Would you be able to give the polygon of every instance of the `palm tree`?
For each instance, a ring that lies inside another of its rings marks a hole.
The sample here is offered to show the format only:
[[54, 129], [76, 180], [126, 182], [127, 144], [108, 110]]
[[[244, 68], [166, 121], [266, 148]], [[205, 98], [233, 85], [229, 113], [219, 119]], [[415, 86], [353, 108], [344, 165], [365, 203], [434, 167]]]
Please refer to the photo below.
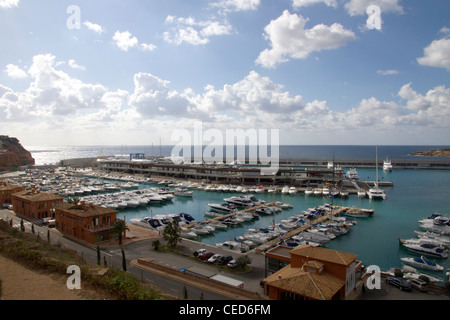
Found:
[[119, 234], [119, 245], [122, 245], [122, 235], [127, 229], [129, 232], [129, 228], [127, 226], [125, 221], [120, 219], [117, 219], [112, 229], [112, 231]]
[[174, 220], [170, 222], [169, 222], [165, 228], [164, 227], [164, 232], [163, 237], [172, 247], [176, 247], [178, 242], [181, 241], [181, 232], [178, 223], [178, 221]]

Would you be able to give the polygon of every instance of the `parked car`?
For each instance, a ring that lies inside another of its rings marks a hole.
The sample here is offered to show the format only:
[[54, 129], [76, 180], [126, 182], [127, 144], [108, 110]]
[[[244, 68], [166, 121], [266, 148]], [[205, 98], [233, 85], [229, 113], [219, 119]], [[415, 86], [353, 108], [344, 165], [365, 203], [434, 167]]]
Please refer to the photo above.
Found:
[[214, 254], [214, 255], [210, 257], [207, 261], [209, 263], [216, 263], [218, 259], [221, 259], [219, 258], [223, 256], [220, 254]]
[[387, 279], [386, 277], [386, 282], [397, 287], [403, 291], [409, 291], [411, 290], [411, 286], [405, 279], [397, 277], [388, 277]]
[[229, 263], [228, 261], [227, 267], [231, 268], [232, 269], [236, 268], [238, 266], [237, 261], [233, 259], [233, 261], [232, 259]]
[[206, 252], [206, 249], [202, 248], [203, 249], [200, 249], [196, 251], [195, 251], [193, 255], [196, 257], [199, 257], [200, 258], [202, 254]]
[[213, 256], [215, 254], [212, 252], [206, 252], [204, 253], [200, 256], [199, 257], [203, 260], [207, 260]]
[[420, 279], [410, 279], [408, 281], [412, 287], [422, 292], [427, 292], [428, 290], [428, 286], [427, 282], [424, 281]]
[[220, 257], [219, 257], [216, 262], [216, 264], [220, 265], [224, 265], [228, 264], [232, 259], [233, 261], [233, 257], [230, 255], [225, 255]]

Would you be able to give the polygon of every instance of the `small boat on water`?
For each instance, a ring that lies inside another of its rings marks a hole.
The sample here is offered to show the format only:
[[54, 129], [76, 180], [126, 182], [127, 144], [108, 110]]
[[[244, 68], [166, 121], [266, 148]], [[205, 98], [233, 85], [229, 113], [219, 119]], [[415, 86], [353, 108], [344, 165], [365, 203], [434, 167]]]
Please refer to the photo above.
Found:
[[366, 190], [365, 190], [361, 188], [362, 189], [358, 189], [357, 193], [358, 197], [363, 198], [361, 197], [366, 197], [367, 193]]
[[393, 168], [391, 160], [387, 159], [385, 160], [384, 161], [383, 166], [383, 170], [387, 172], [392, 171]]
[[174, 195], [182, 197], [192, 197], [193, 195], [193, 191], [189, 191], [188, 189], [176, 188], [174, 194]]
[[233, 212], [237, 210], [236, 205], [226, 202], [227, 203], [217, 204], [208, 204], [212, 211], [215, 211], [221, 213], [229, 213]]
[[435, 258], [439, 258], [444, 259], [448, 257], [448, 251], [444, 247], [435, 245], [430, 243], [405, 241], [406, 240], [399, 239], [400, 242], [403, 246], [411, 251], [419, 253], [430, 256]]
[[307, 187], [305, 191], [305, 195], [312, 195], [314, 192], [313, 188], [311, 187]]
[[297, 193], [297, 188], [295, 187], [290, 187], [289, 190], [289, 194], [293, 195]]
[[401, 258], [401, 261], [413, 266], [425, 269], [437, 271], [443, 271], [444, 268], [440, 265], [436, 264], [436, 263], [429, 260], [426, 257], [422, 256], [421, 257], [409, 258]]
[[347, 179], [352, 181], [353, 180], [359, 180], [359, 175], [356, 169], [357, 168], [353, 168], [351, 169], [347, 172], [345, 176], [346, 176]]
[[374, 211], [375, 210], [369, 209], [364, 209], [353, 207], [351, 208], [350, 208], [340, 215], [342, 215], [342, 216], [359, 218], [364, 217], [369, 217], [373, 215]]
[[288, 194], [289, 192], [289, 187], [288, 186], [284, 186], [282, 189], [281, 193], [284, 194]]
[[349, 196], [349, 193], [347, 189], [345, 188], [341, 188], [340, 193], [340, 197], [344, 198]]

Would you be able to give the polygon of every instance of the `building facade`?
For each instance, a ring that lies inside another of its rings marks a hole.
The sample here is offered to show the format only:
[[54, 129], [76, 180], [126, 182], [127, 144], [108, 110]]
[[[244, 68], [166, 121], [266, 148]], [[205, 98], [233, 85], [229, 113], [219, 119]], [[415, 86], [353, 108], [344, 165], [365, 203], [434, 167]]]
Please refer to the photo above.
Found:
[[26, 190], [22, 187], [17, 185], [10, 184], [2, 181], [0, 181], [0, 208], [4, 206], [5, 205], [12, 204], [12, 194]]
[[318, 247], [314, 247], [307, 245], [302, 245], [296, 248], [290, 248], [282, 246], [277, 247], [271, 250], [266, 253], [266, 277], [264, 281], [264, 289], [269, 298], [275, 300], [325, 300], [344, 299], [354, 290], [356, 283], [356, 273], [361, 267], [361, 262], [356, 260], [357, 255], [349, 253]]
[[12, 194], [11, 199], [13, 207], [13, 210], [17, 215], [32, 221], [37, 220], [41, 220], [45, 218], [54, 218], [55, 207], [59, 204], [63, 202], [63, 198], [53, 194], [44, 192], [41, 192], [37, 190], [26, 190]]
[[88, 243], [95, 244], [110, 240], [118, 236], [113, 230], [116, 220], [117, 211], [112, 209], [102, 207], [89, 204], [82, 203], [78, 205], [68, 204], [65, 203], [56, 207], [55, 211], [56, 229], [58, 230], [66, 236], [76, 240], [80, 240]]

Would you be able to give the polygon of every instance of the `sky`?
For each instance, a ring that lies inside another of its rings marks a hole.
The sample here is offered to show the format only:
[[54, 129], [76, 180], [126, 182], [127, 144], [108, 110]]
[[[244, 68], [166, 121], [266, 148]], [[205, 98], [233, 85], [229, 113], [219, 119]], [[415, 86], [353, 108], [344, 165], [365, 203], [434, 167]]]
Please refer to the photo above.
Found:
[[97, 0], [93, 1], [37, 0], [0, 0], [0, 134], [18, 138], [23, 145], [38, 146], [83, 145], [125, 145], [178, 144], [175, 133], [184, 130], [191, 132], [200, 125], [203, 130], [200, 136], [202, 144], [209, 144], [207, 132], [214, 129], [224, 133], [228, 130], [278, 130], [280, 145], [449, 145], [450, 138], [450, 2], [446, 0], [169, 0]]

